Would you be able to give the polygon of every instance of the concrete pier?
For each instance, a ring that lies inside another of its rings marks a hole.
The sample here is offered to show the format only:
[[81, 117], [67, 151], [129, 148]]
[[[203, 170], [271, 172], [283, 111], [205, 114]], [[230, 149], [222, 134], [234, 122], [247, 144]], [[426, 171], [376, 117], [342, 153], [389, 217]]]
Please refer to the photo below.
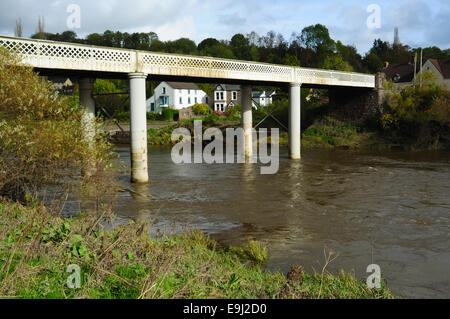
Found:
[[82, 121], [85, 128], [85, 136], [88, 140], [92, 140], [95, 135], [95, 101], [93, 97], [93, 94], [95, 79], [89, 78], [83, 78], [79, 80], [79, 97], [80, 105], [85, 108], [85, 112], [82, 118]]
[[241, 121], [242, 127], [244, 131], [244, 152], [246, 161], [251, 158], [253, 154], [252, 135], [252, 129], [253, 125], [252, 120], [252, 90], [251, 86], [247, 85], [241, 85], [241, 99], [242, 103], [241, 116]]
[[131, 142], [131, 181], [138, 183], [147, 183], [149, 180], [147, 159], [148, 161], [147, 146], [147, 134], [146, 111], [146, 79], [147, 75], [143, 73], [133, 73], [129, 75], [130, 99], [130, 120]]
[[301, 119], [301, 83], [291, 83], [289, 93], [289, 153], [291, 159], [300, 159], [301, 157]]

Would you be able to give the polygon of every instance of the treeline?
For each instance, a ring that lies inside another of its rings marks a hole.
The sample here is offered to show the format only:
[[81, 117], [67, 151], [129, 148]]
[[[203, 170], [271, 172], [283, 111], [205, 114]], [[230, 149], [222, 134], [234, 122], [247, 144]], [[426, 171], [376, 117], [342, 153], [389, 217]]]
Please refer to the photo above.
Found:
[[[409, 63], [414, 61], [414, 53], [421, 49], [413, 49], [406, 45], [400, 44], [393, 44], [379, 39], [375, 39], [372, 47], [363, 57], [354, 46], [344, 44], [331, 38], [328, 29], [323, 25], [317, 24], [306, 27], [299, 33], [293, 32], [289, 40], [285, 39], [282, 34], [271, 31], [262, 36], [253, 31], [247, 35], [236, 34], [229, 40], [220, 40], [213, 38], [204, 39], [197, 45], [192, 39], [182, 38], [172, 41], [161, 41], [156, 33], [131, 33], [107, 30], [103, 34], [95, 33], [90, 34], [84, 39], [78, 37], [74, 31], [67, 31], [55, 34], [43, 32], [36, 33], [31, 37], [56, 41], [79, 43], [102, 46], [152, 51], [198, 55], [272, 63], [288, 65], [349, 71], [375, 73], [381, 71], [385, 63]], [[450, 49], [442, 50], [436, 46], [423, 49], [423, 61], [432, 58], [440, 59], [450, 57]]]

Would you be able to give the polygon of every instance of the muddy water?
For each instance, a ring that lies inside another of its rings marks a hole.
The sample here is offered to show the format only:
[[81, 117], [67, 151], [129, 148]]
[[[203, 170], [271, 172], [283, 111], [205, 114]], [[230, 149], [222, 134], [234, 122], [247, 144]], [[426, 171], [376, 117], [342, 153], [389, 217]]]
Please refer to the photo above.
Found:
[[[175, 231], [185, 227], [201, 229], [212, 237], [227, 244], [238, 244], [251, 238], [267, 242], [271, 257], [268, 263], [268, 269], [286, 271], [293, 264], [301, 264], [309, 271], [321, 271], [324, 261], [324, 249], [336, 252], [340, 255], [327, 269], [332, 272], [353, 270], [358, 278], [366, 278], [366, 267], [373, 262], [380, 265], [382, 274], [395, 294], [405, 297], [450, 298], [450, 153], [409, 153], [397, 152], [376, 154], [343, 152], [303, 152], [301, 161], [289, 161], [286, 149], [281, 149], [280, 169], [277, 175], [261, 175], [258, 164], [233, 164], [211, 165], [204, 164], [176, 165], [171, 162], [170, 149], [150, 148], [149, 152], [150, 184], [142, 186], [129, 184], [129, 175], [124, 174], [121, 179], [127, 191], [121, 192], [115, 209], [121, 220], [138, 219], [151, 221], [153, 232]], [[129, 147], [116, 149], [125, 163], [129, 166]]]

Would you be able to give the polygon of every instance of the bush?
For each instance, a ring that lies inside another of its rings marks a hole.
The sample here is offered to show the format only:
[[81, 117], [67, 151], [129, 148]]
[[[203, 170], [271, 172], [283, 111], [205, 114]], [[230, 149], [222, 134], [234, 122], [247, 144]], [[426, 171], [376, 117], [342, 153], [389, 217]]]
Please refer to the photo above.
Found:
[[228, 107], [223, 114], [224, 115], [230, 120], [240, 120], [241, 118], [241, 106], [239, 105], [235, 105], [237, 106]]
[[215, 110], [214, 113], [216, 115], [219, 117], [223, 115], [223, 112], [219, 110]]
[[178, 120], [178, 114], [179, 114], [178, 110], [173, 109], [169, 107], [167, 108], [163, 108], [162, 111], [162, 115], [161, 113], [162, 120], [167, 121], [171, 121]]
[[[446, 104], [448, 102], [449, 94], [445, 89], [443, 85], [438, 84], [432, 73], [427, 72], [418, 75], [411, 86], [401, 89], [395, 89], [392, 84], [388, 84], [391, 93], [388, 96], [388, 102], [390, 109], [389, 116], [383, 115], [381, 119], [382, 126], [386, 128], [393, 128], [398, 127], [400, 121], [413, 122], [421, 122], [433, 120], [433, 112], [431, 111], [433, 104], [438, 103]], [[437, 111], [435, 106], [435, 113]]]
[[124, 111], [126, 112], [118, 112], [115, 117], [119, 122], [129, 122], [130, 120], [130, 112], [128, 111]]
[[[86, 120], [87, 116], [83, 108], [66, 97], [57, 95], [49, 82], [42, 79], [30, 68], [19, 63], [17, 58], [5, 50], [0, 49], [0, 194], [14, 200], [24, 201], [25, 194], [37, 195], [39, 191], [50, 184], [55, 193], [61, 196], [73, 185], [80, 185], [88, 194], [102, 198], [114, 183], [113, 151], [101, 129], [99, 119], [94, 123]], [[89, 172], [89, 174], [80, 174], [80, 172]]]
[[212, 113], [212, 109], [206, 104], [201, 104], [197, 103], [192, 106], [194, 114], [199, 115], [207, 115]]
[[147, 115], [147, 120], [152, 121], [159, 120], [161, 116], [160, 115], [160, 114], [153, 112], [148, 112], [146, 113]]

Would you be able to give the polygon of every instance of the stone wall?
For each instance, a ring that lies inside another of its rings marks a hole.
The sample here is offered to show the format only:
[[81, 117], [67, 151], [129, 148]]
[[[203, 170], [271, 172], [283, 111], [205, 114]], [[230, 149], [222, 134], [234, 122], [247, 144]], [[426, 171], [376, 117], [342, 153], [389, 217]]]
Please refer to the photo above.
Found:
[[330, 104], [330, 113], [335, 117], [339, 119], [353, 122], [361, 125], [370, 122], [377, 121], [381, 115], [385, 110], [385, 99], [384, 80], [385, 78], [383, 73], [378, 73], [376, 76], [376, 89], [347, 88], [332, 88], [329, 90]]
[[205, 116], [200, 115], [196, 115], [193, 110], [193, 106], [189, 107], [183, 108], [179, 110], [179, 121], [186, 120], [194, 118], [201, 118]]

